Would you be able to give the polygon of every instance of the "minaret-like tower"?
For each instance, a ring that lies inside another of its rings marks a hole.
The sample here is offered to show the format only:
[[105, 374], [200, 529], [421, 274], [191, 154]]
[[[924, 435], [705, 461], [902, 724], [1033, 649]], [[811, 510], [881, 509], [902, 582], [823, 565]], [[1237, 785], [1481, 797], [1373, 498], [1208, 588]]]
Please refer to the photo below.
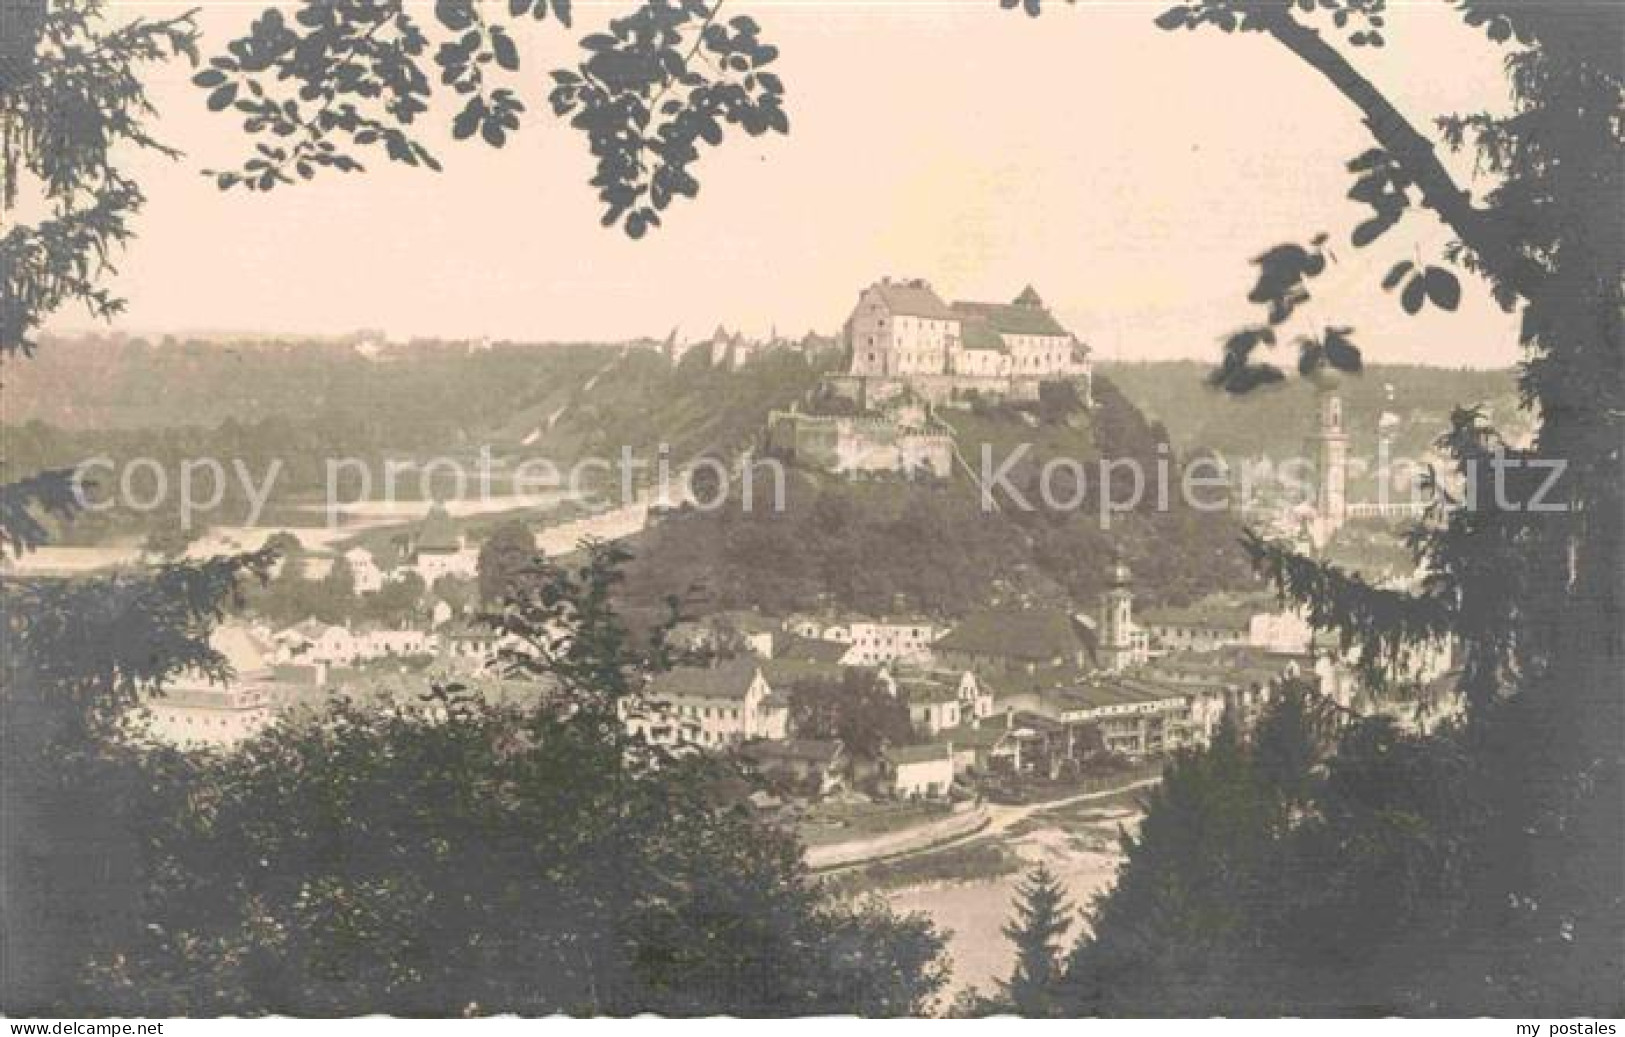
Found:
[[1316, 508], [1323, 533], [1329, 535], [1341, 527], [1347, 519], [1347, 473], [1348, 439], [1343, 423], [1342, 402], [1334, 382], [1321, 385], [1317, 393], [1318, 413], [1318, 431], [1311, 444], [1316, 457], [1318, 481]]
[[1118, 672], [1131, 664], [1133, 652], [1132, 631], [1132, 573], [1120, 557], [1115, 560], [1109, 573], [1107, 589], [1101, 597], [1100, 654], [1106, 669]]

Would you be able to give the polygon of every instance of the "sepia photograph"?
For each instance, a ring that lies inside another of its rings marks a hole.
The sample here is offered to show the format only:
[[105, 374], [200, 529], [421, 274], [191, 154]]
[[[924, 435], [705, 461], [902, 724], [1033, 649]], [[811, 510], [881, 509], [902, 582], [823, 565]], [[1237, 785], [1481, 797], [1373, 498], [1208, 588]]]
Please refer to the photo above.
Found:
[[329, 1025], [350, 1031], [788, 1020], [1085, 1020], [1113, 1035], [1167, 1020], [1198, 1031], [1431, 1026], [1510, 1037], [1620, 1037], [1625, 984], [1625, 0], [0, 0], [0, 1010], [9, 1034], [122, 1037]]

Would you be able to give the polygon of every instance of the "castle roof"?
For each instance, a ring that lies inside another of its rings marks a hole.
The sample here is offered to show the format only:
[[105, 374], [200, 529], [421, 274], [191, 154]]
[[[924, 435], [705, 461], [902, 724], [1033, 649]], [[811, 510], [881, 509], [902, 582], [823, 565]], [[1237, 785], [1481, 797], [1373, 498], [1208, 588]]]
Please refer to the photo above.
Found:
[[982, 317], [963, 317], [961, 323], [961, 344], [964, 349], [995, 351], [1004, 351], [1006, 347], [1002, 338], [991, 322]]
[[1041, 305], [1022, 303], [1009, 304], [957, 301], [952, 304], [954, 314], [965, 320], [978, 319], [987, 321], [1000, 334], [1068, 336], [1069, 332]]
[[931, 319], [952, 320], [958, 316], [934, 291], [924, 280], [894, 281], [889, 279], [877, 282], [871, 287], [894, 315], [918, 316]]

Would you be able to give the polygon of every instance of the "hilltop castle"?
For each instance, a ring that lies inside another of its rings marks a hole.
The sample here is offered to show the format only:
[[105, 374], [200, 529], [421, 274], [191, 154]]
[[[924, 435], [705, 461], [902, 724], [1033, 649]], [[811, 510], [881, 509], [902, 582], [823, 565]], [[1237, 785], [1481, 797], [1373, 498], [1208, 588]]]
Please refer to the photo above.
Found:
[[844, 328], [844, 343], [850, 358], [846, 372], [824, 376], [817, 413], [802, 412], [798, 407], [770, 412], [764, 443], [771, 451], [822, 469], [850, 474], [882, 472], [925, 473], [946, 478], [954, 465], [951, 429], [933, 416], [933, 407], [967, 407], [977, 400], [1037, 401], [1045, 384], [1069, 385], [1083, 407], [1092, 406], [1090, 350], [1056, 320], [1030, 285], [1012, 303], [944, 302], [925, 281], [885, 279], [864, 288]]
[[832, 388], [864, 405], [907, 389], [932, 403], [944, 403], [973, 394], [1023, 400], [1036, 399], [1042, 382], [1074, 383], [1084, 404], [1089, 404], [1092, 373], [1088, 348], [1056, 320], [1030, 285], [1010, 303], [944, 302], [924, 279], [884, 279], [863, 290], [846, 324], [845, 337], [851, 360], [847, 374], [830, 378]]

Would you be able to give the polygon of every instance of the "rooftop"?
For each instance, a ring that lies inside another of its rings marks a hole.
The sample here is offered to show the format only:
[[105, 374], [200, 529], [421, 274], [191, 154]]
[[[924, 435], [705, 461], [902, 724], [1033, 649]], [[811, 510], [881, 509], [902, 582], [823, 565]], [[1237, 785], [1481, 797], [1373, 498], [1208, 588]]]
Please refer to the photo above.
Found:
[[784, 635], [776, 641], [774, 648], [775, 660], [824, 663], [837, 664], [845, 655], [851, 646], [838, 642], [817, 640], [791, 635]]
[[1073, 656], [1079, 651], [1090, 647], [1088, 634], [1065, 612], [1053, 610], [990, 610], [971, 614], [936, 642], [935, 649], [1035, 662], [1043, 662]]
[[841, 741], [834, 739], [812, 739], [792, 738], [779, 741], [756, 740], [741, 747], [741, 754], [750, 759], [761, 761], [802, 761], [827, 764], [833, 761], [841, 754], [843, 747]]
[[655, 701], [682, 699], [744, 700], [758, 672], [758, 665], [752, 660], [732, 660], [713, 667], [678, 667], [656, 675], [649, 685], [648, 696]]
[[1162, 626], [1201, 627], [1231, 631], [1246, 631], [1249, 627], [1252, 612], [1246, 608], [1198, 605], [1189, 607], [1163, 607], [1145, 609], [1140, 618], [1141, 626]]
[[957, 315], [934, 291], [927, 282], [918, 279], [910, 280], [894, 280], [887, 278], [871, 286], [894, 315], [916, 316], [930, 319], [949, 320], [956, 319]]
[[885, 753], [886, 759], [895, 766], [928, 762], [945, 761], [950, 759], [950, 746], [944, 742], [934, 742], [919, 745], [897, 746], [888, 748]]
[[1001, 334], [1055, 336], [1069, 337], [1069, 332], [1040, 304], [1013, 303], [1009, 304], [962, 301], [955, 301], [952, 305], [953, 313], [963, 319], [983, 319]]

